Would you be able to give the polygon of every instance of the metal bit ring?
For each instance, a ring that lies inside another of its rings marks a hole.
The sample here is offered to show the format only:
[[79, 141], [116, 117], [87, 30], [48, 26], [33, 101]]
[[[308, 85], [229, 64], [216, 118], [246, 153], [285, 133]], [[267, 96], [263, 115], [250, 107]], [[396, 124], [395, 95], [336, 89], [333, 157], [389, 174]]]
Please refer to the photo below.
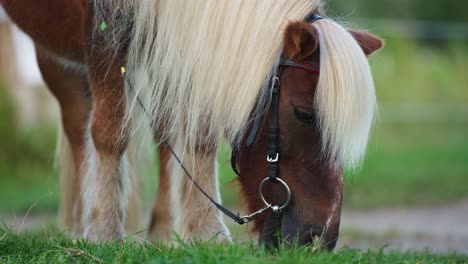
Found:
[[[276, 180], [283, 185], [283, 186], [287, 193], [287, 198], [284, 204], [280, 206], [276, 206], [279, 211], [283, 210], [285, 208], [289, 205], [291, 198], [291, 192], [289, 187], [286, 183], [286, 182], [279, 178], [276, 179]], [[264, 196], [263, 191], [263, 187], [266, 182], [270, 182], [269, 177], [266, 177], [260, 184], [259, 189], [259, 193], [261, 198], [265, 205], [269, 206], [274, 207], [272, 204], [267, 202]]]

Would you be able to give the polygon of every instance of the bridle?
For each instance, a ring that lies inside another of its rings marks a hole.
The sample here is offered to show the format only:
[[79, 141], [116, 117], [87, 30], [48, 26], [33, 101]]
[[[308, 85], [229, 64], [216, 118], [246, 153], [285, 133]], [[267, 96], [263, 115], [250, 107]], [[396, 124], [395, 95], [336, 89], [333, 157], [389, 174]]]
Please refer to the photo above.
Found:
[[[271, 78], [270, 83], [271, 102], [270, 105], [271, 109], [270, 122], [268, 130], [268, 139], [266, 160], [268, 165], [268, 176], [261, 181], [259, 187], [259, 195], [265, 206], [252, 214], [241, 217], [243, 223], [250, 222], [258, 215], [271, 208], [274, 214], [280, 214], [289, 204], [291, 200], [291, 191], [287, 183], [279, 177], [279, 163], [280, 159], [279, 148], [279, 112], [281, 79], [283, 71], [285, 67], [290, 67], [302, 69], [316, 74], [320, 74], [320, 66], [318, 63], [306, 61], [295, 61], [287, 58], [281, 57], [278, 65], [278, 69], [275, 75]], [[276, 184], [281, 184], [286, 192], [286, 201], [280, 205], [274, 205], [266, 200], [263, 190], [264, 185], [268, 182]], [[239, 177], [241, 174], [237, 166], [237, 160], [241, 142], [239, 134], [232, 145], [231, 162], [231, 167]], [[256, 114], [252, 127], [246, 139], [246, 147], [250, 147], [254, 143], [262, 116], [261, 114]], [[307, 22], [312, 23], [322, 18], [314, 13], [305, 18]]]
[[[268, 140], [266, 160], [268, 165], [268, 176], [261, 181], [259, 187], [259, 191], [260, 197], [265, 206], [253, 214], [242, 217], [244, 223], [252, 221], [255, 216], [271, 208], [274, 213], [279, 213], [289, 205], [291, 198], [291, 192], [287, 183], [279, 177], [279, 163], [280, 159], [279, 148], [279, 100], [282, 74], [285, 67], [290, 67], [302, 69], [314, 73], [319, 74], [320, 70], [320, 65], [314, 62], [296, 61], [281, 57], [276, 75], [272, 77], [270, 83], [271, 101], [270, 106], [271, 108], [270, 123], [268, 130]], [[276, 184], [281, 184], [284, 188], [287, 195], [286, 201], [281, 205], [274, 205], [266, 200], [265, 196], [263, 193], [263, 187], [268, 182]], [[257, 114], [253, 122], [252, 128], [248, 134], [245, 146], [249, 147], [254, 143], [262, 117], [262, 115]], [[240, 177], [241, 174], [237, 166], [237, 160], [240, 147], [239, 136], [238, 136], [232, 147], [231, 162], [231, 166], [234, 172]]]
[[[243, 216], [234, 213], [213, 199], [193, 178], [179, 157], [175, 152], [168, 142], [160, 143], [166, 145], [177, 162], [181, 167], [184, 173], [199, 191], [219, 210], [237, 223], [241, 225], [251, 222], [256, 216], [271, 208], [274, 213], [280, 214], [289, 204], [291, 200], [291, 192], [289, 187], [286, 182], [279, 177], [279, 160], [280, 160], [278, 143], [279, 133], [279, 124], [278, 120], [279, 112], [279, 98], [281, 79], [282, 73], [285, 67], [292, 67], [301, 69], [318, 74], [320, 70], [319, 64], [314, 62], [296, 61], [281, 57], [276, 75], [272, 77], [270, 81], [271, 101], [271, 109], [270, 124], [268, 132], [268, 147], [267, 151], [268, 173], [268, 177], [262, 180], [259, 186], [259, 194], [265, 206], [251, 214]], [[268, 202], [263, 194], [263, 187], [268, 182], [282, 184], [287, 193], [287, 200], [281, 205], [274, 205]], [[258, 130], [262, 115], [257, 115], [246, 141], [247, 147], [251, 146], [255, 140], [256, 135]], [[239, 143], [237, 139], [233, 144], [231, 162], [232, 167], [235, 173], [241, 175], [237, 168], [237, 158], [239, 150]], [[116, 58], [121, 66], [121, 74], [128, 87], [134, 92], [133, 86], [126, 74], [127, 72], [119, 58], [119, 53], [116, 47], [113, 47]], [[98, 18], [102, 22], [101, 29], [106, 40], [109, 41], [109, 37], [106, 33], [107, 25], [102, 14], [97, 14]], [[312, 23], [323, 18], [314, 12], [308, 15], [305, 19], [306, 22]], [[137, 101], [149, 119], [152, 120], [151, 116], [139, 98], [137, 96]]]

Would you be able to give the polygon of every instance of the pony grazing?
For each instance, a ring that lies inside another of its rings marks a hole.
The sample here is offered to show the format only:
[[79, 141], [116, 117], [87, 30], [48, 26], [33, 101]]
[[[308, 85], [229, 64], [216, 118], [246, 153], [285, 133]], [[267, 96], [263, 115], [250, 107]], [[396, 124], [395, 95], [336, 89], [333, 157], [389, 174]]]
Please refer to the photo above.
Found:
[[[260, 241], [275, 245], [282, 241], [316, 244], [333, 249], [338, 238], [342, 198], [342, 172], [344, 167], [355, 168], [364, 155], [376, 107], [376, 101], [371, 73], [366, 57], [382, 47], [382, 40], [364, 31], [348, 30], [323, 14], [320, 0], [294, 0], [196, 1], [174, 0], [143, 1], [102, 0], [98, 1], [70, 0], [0, 0], [10, 17], [35, 41], [38, 60], [44, 79], [61, 106], [63, 133], [61, 148], [63, 200], [62, 207], [67, 227], [91, 240], [120, 239], [124, 234], [129, 200], [135, 183], [131, 168], [134, 162], [128, 147], [138, 131], [150, 127], [152, 136], [159, 144], [160, 183], [149, 231], [158, 239], [168, 238], [173, 230], [186, 239], [192, 238], [230, 240], [229, 232], [224, 223], [223, 212], [240, 224], [255, 220], [254, 230], [260, 233]], [[232, 163], [251, 214], [240, 218], [221, 206], [216, 171], [216, 150], [224, 136], [233, 146]]]

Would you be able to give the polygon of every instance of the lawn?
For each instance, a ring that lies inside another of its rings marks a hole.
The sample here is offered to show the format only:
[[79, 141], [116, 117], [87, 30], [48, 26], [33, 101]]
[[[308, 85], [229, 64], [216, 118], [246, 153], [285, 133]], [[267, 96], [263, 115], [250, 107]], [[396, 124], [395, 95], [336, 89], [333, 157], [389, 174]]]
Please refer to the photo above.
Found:
[[419, 253], [399, 253], [395, 252], [385, 253], [383, 249], [364, 252], [345, 248], [332, 253], [326, 252], [314, 252], [313, 247], [295, 247], [288, 249], [282, 248], [274, 252], [269, 252], [264, 248], [250, 242], [237, 244], [219, 244], [211, 242], [197, 242], [189, 243], [179, 242], [173, 246], [159, 246], [146, 242], [137, 241], [129, 237], [123, 242], [94, 244], [81, 240], [71, 240], [53, 231], [39, 235], [24, 237], [17, 236], [10, 230], [0, 230], [0, 263], [199, 263], [203, 264], [212, 263], [341, 263], [462, 263], [468, 262], [468, 257], [454, 254], [445, 256], [440, 256], [425, 252]]

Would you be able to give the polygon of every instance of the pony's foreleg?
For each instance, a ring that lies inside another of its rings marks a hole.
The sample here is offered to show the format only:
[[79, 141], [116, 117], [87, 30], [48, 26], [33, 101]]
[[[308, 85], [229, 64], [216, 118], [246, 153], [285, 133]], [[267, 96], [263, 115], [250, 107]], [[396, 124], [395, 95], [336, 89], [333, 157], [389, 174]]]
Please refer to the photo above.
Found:
[[159, 163], [159, 182], [157, 196], [153, 206], [150, 223], [149, 230], [151, 237], [156, 240], [164, 240], [170, 237], [173, 227], [173, 221], [171, 207], [171, 188], [170, 179], [169, 162], [171, 158], [171, 154], [168, 148], [164, 145], [158, 145]]
[[[181, 235], [184, 240], [198, 239], [207, 240], [214, 238], [219, 241], [231, 241], [230, 234], [223, 220], [223, 214], [197, 189], [181, 169], [179, 164], [172, 157], [171, 164], [172, 176], [172, 201], [174, 205], [174, 209], [175, 231]], [[221, 200], [218, 183], [216, 164], [216, 150], [203, 150], [203, 148], [197, 148], [197, 152], [192, 155], [186, 155], [184, 159], [184, 164], [198, 184], [215, 200], [219, 202]]]
[[129, 177], [127, 148], [130, 134], [128, 126], [124, 126], [124, 121], [126, 106], [123, 80], [118, 71], [120, 67], [109, 55], [105, 55], [92, 53], [97, 50], [92, 49], [88, 56], [92, 61], [88, 62], [93, 108], [86, 144], [87, 160], [85, 164], [87, 171], [85, 177], [83, 198], [84, 202], [84, 210], [83, 221], [85, 228], [85, 238], [92, 240], [109, 240], [121, 238], [124, 232], [125, 215], [129, 191], [131, 184]]
[[64, 227], [76, 233], [81, 233], [81, 224], [80, 226], [82, 206], [80, 194], [81, 186], [81, 168], [84, 158], [84, 137], [91, 107], [91, 98], [87, 95], [88, 85], [86, 71], [85, 67], [80, 68], [79, 64], [72, 69], [67, 69], [66, 61], [63, 59], [59, 59], [41, 47], [36, 45], [36, 51], [39, 67], [43, 77], [50, 91], [56, 98], [59, 104], [61, 113], [61, 134], [59, 140], [57, 158], [59, 161], [60, 171], [61, 193], [60, 208], [61, 222]]

